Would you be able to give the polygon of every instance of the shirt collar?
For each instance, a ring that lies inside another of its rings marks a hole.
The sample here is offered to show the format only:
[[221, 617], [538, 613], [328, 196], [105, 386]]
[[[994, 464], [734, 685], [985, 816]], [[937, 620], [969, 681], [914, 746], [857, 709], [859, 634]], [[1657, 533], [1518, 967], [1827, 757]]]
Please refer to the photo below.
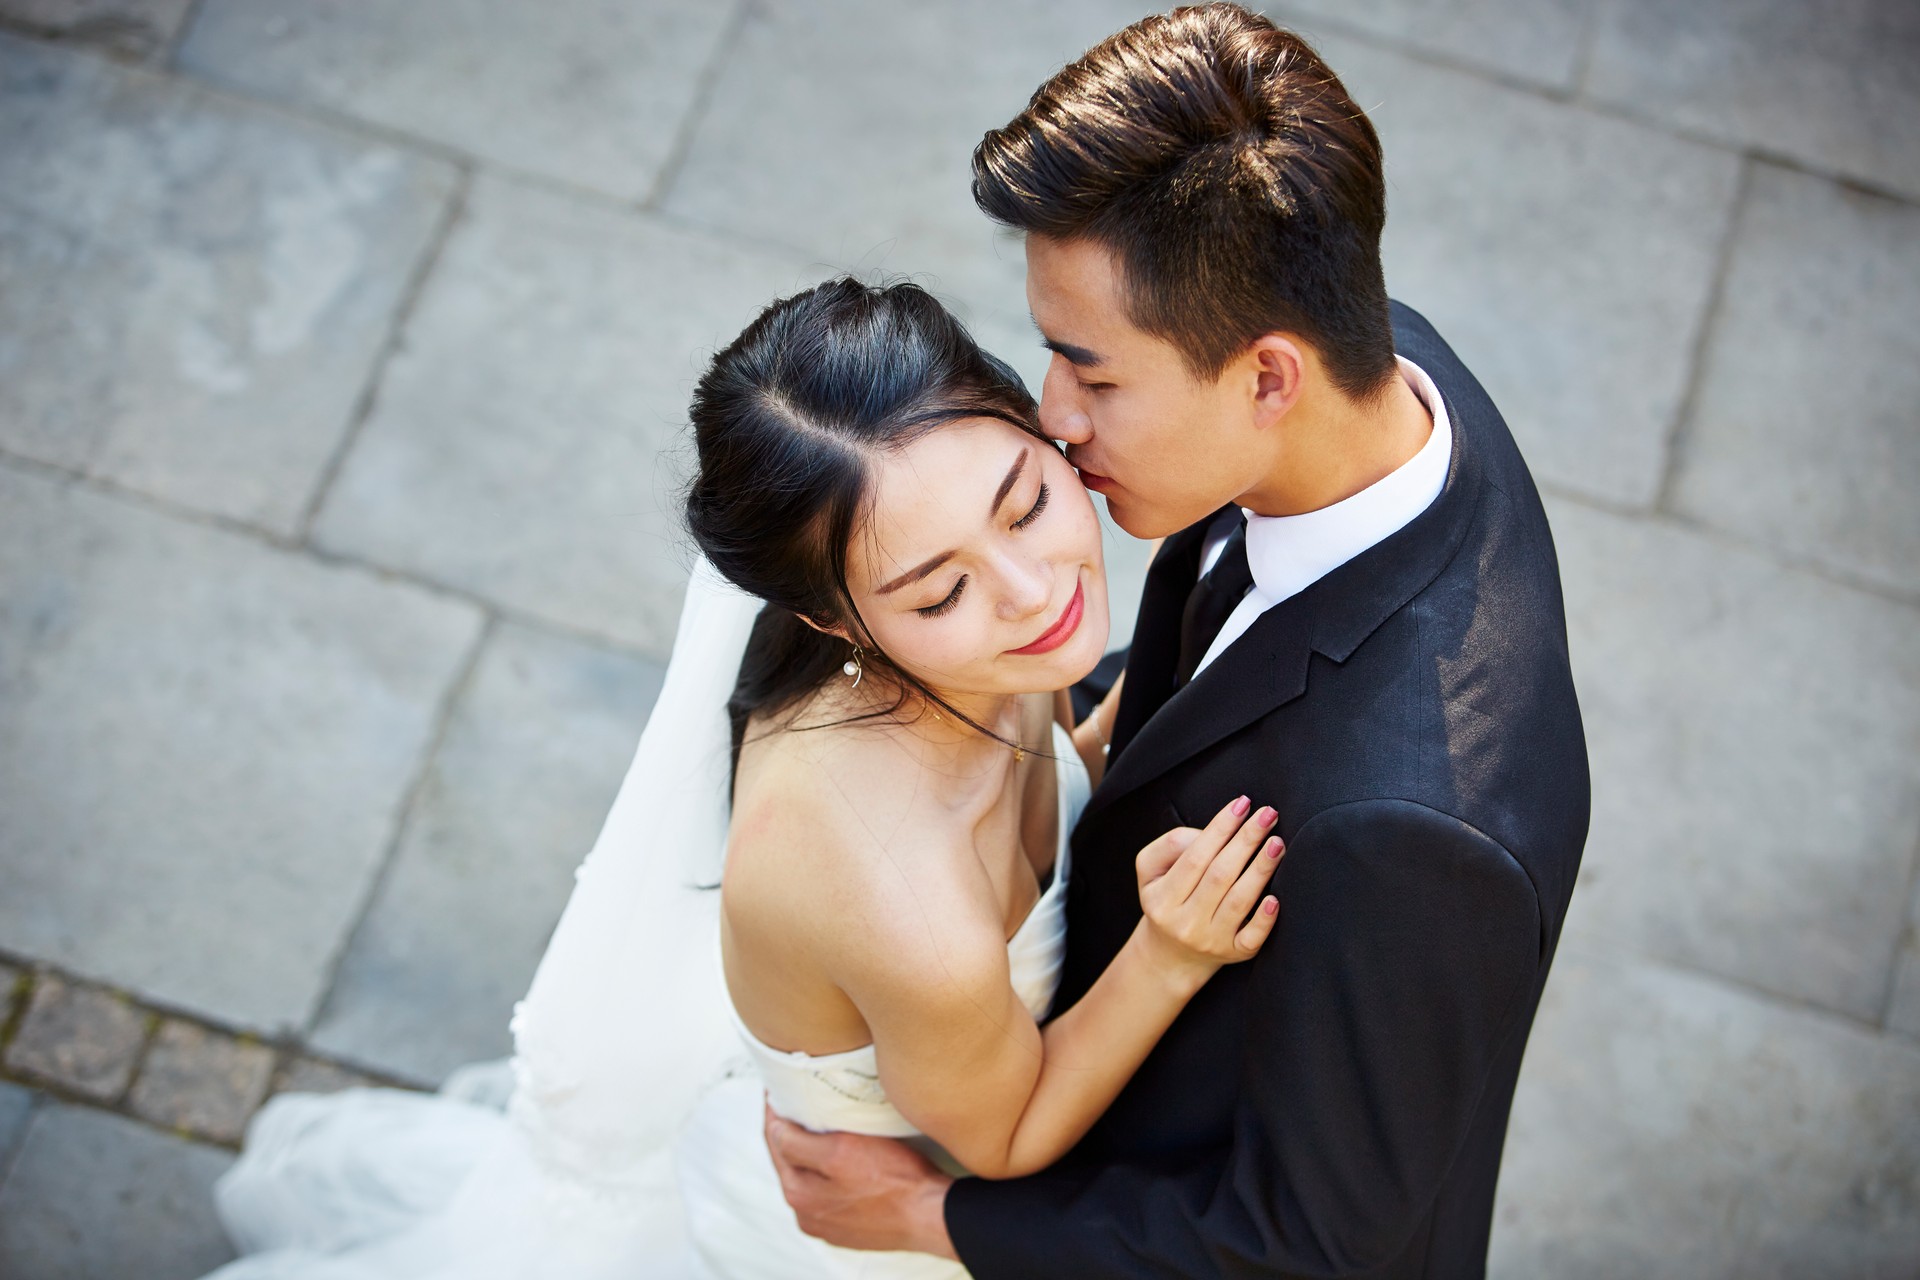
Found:
[[1427, 373], [1402, 355], [1396, 357], [1401, 374], [1434, 420], [1428, 439], [1413, 457], [1392, 472], [1356, 494], [1319, 510], [1288, 516], [1263, 516], [1247, 511], [1246, 547], [1255, 590], [1269, 606], [1288, 598], [1408, 524], [1431, 504], [1444, 487], [1452, 454], [1452, 431], [1444, 399]]

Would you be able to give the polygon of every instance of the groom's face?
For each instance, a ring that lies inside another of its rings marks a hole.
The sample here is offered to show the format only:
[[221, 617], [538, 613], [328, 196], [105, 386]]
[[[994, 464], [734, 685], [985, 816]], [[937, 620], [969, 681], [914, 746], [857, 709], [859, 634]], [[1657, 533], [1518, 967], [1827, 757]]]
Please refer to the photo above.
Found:
[[1104, 495], [1114, 521], [1137, 538], [1159, 537], [1186, 527], [1249, 491], [1262, 472], [1259, 433], [1252, 431], [1253, 406], [1245, 377], [1233, 365], [1217, 379], [1195, 378], [1175, 346], [1134, 326], [1128, 318], [1121, 274], [1110, 252], [1094, 242], [1031, 235], [1027, 243], [1027, 294], [1032, 315], [1053, 355], [1042, 390], [1040, 416], [1045, 432], [1062, 442], [1086, 486]]

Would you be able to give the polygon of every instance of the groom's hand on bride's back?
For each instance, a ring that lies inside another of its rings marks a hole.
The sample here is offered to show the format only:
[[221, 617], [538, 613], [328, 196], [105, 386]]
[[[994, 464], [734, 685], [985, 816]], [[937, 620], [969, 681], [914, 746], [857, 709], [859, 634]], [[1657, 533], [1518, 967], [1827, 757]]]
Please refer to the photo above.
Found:
[[776, 1115], [769, 1104], [765, 1110], [765, 1137], [786, 1198], [803, 1232], [839, 1246], [865, 1250], [904, 1250], [958, 1259], [944, 1222], [944, 1199], [952, 1180], [918, 1152], [896, 1140], [849, 1133], [816, 1133]]

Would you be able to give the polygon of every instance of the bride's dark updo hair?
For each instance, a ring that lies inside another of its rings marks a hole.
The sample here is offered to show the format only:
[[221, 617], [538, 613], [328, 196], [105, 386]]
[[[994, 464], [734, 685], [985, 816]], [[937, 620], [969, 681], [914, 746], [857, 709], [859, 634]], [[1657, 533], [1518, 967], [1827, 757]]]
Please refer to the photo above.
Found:
[[873, 715], [889, 715], [915, 694], [973, 724], [877, 648], [854, 603], [847, 582], [848, 547], [871, 500], [872, 462], [945, 424], [968, 419], [997, 418], [1044, 441], [1034, 400], [1012, 369], [980, 348], [956, 318], [922, 288], [909, 283], [875, 286], [840, 277], [771, 304], [716, 357], [697, 385], [690, 408], [699, 468], [686, 493], [688, 529], [709, 561], [736, 586], [769, 602], [755, 624], [730, 706], [736, 760], [747, 721], [756, 714], [779, 714], [839, 674], [851, 651], [848, 642], [806, 625], [842, 626], [858, 640], [869, 679], [877, 669], [894, 680], [901, 699]]

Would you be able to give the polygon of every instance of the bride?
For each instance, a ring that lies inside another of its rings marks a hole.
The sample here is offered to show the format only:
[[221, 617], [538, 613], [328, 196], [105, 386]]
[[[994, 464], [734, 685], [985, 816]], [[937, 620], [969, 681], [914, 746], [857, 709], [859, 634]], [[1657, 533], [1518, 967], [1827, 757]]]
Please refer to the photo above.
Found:
[[1138, 861], [1143, 916], [1130, 941], [1086, 996], [1047, 1021], [1063, 948], [1071, 828], [1100, 770], [1113, 699], [1074, 729], [1064, 692], [1100, 659], [1108, 624], [1099, 527], [1087, 491], [1039, 427], [1032, 397], [924, 290], [836, 280], [772, 305], [712, 362], [692, 400], [700, 469], [687, 494], [687, 522], [704, 556], [695, 570], [666, 682], [632, 766], [513, 1025], [516, 1049], [502, 1111], [483, 1072], [462, 1073], [437, 1097], [382, 1090], [276, 1097], [255, 1119], [242, 1157], [216, 1190], [223, 1219], [243, 1254], [217, 1280], [598, 1277], [964, 1277], [958, 1262], [923, 1255], [850, 1253], [799, 1233], [762, 1141], [763, 1105], [807, 1127], [908, 1137], [950, 1171], [1009, 1178], [1045, 1167], [1074, 1146], [1213, 971], [1258, 952], [1278, 909], [1264, 891], [1281, 851], [1270, 810], [1235, 798], [1203, 830], [1175, 829], [1143, 848]]

